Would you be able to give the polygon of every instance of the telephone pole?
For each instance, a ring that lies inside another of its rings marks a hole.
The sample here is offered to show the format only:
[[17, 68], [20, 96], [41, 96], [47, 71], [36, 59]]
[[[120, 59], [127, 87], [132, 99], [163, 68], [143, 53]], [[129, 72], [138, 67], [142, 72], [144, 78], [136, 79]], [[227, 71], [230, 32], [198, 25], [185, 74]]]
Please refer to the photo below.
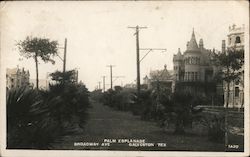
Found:
[[[140, 63], [150, 52], [155, 50], [166, 51], [166, 49], [158, 48], [146, 48], [140, 49], [139, 44], [139, 29], [145, 29], [148, 27], [139, 27], [138, 25], [135, 27], [127, 27], [130, 28], [137, 30], [136, 31], [134, 35], [136, 35], [136, 55], [137, 71], [137, 92], [139, 97], [140, 93]], [[146, 50], [148, 51], [140, 60], [140, 50]]]
[[[65, 74], [66, 68], [66, 60], [67, 46], [67, 38], [65, 38], [64, 45], [63, 47], [58, 47], [58, 49], [63, 49], [64, 50], [64, 54], [63, 58], [59, 55], [56, 53], [56, 54], [63, 63], [63, 76]], [[63, 83], [64, 85], [65, 80], [64, 76], [62, 81]]]
[[67, 46], [67, 38], [65, 38], [64, 47], [63, 46], [64, 52], [64, 58], [60, 60], [64, 61], [63, 62], [63, 76], [64, 74], [63, 79], [63, 85], [65, 83], [65, 79], [66, 65], [66, 60]]
[[137, 93], [139, 98], [140, 92], [140, 55], [139, 50], [140, 52], [139, 43], [139, 29], [145, 29], [148, 27], [139, 27], [138, 25], [135, 27], [129, 27], [127, 28], [135, 29], [135, 31], [136, 31], [134, 35], [136, 36], [136, 61], [137, 69], [136, 67], [137, 71]]
[[101, 89], [101, 82], [99, 80], [98, 85], [98, 89]]
[[63, 72], [65, 75], [66, 67], [66, 60], [67, 46], [67, 38], [65, 38], [64, 47], [64, 53], [63, 66]]
[[110, 83], [111, 89], [113, 89], [113, 85], [112, 76], [113, 78], [112, 73], [112, 68], [116, 66], [114, 65], [108, 65], [106, 66], [110, 68]]
[[105, 80], [106, 76], [102, 76], [103, 80], [103, 92], [105, 92]]

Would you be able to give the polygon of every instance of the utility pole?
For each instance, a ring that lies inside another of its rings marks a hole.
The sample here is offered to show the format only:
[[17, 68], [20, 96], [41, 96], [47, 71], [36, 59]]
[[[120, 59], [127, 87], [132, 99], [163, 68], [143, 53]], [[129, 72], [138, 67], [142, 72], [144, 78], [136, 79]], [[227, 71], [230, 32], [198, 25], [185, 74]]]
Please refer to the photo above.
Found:
[[67, 46], [67, 38], [65, 38], [64, 47], [64, 52], [63, 65], [63, 76], [64, 74], [63, 79], [63, 85], [65, 83], [65, 79], [66, 65], [66, 60]]
[[99, 80], [98, 85], [98, 89], [101, 89], [101, 82]]
[[65, 38], [64, 47], [64, 53], [63, 66], [63, 72], [65, 75], [66, 67], [66, 60], [67, 46], [67, 38]]
[[108, 65], [106, 66], [110, 68], [110, 80], [111, 84], [110, 82], [111, 89], [113, 89], [113, 85], [112, 76], [113, 78], [112, 73], [112, 68], [116, 66], [113, 65]]
[[105, 92], [105, 80], [106, 76], [102, 76], [103, 80], [103, 92]]
[[[150, 52], [155, 50], [166, 51], [166, 49], [158, 48], [148, 48], [140, 49], [139, 44], [139, 29], [145, 29], [148, 27], [139, 27], [138, 25], [135, 27], [127, 27], [130, 28], [137, 30], [136, 31], [134, 35], [136, 35], [136, 55], [137, 71], [137, 92], [139, 97], [140, 93], [140, 63]], [[148, 50], [148, 51], [142, 58], [141, 60], [140, 57], [140, 50]]]
[[140, 92], [140, 56], [139, 49], [140, 51], [139, 46], [139, 29], [145, 29], [148, 27], [139, 27], [138, 25], [135, 27], [127, 27], [130, 28], [135, 29], [135, 31], [136, 31], [134, 35], [136, 35], [136, 61], [137, 69], [136, 67], [137, 71], [137, 93], [139, 98]]

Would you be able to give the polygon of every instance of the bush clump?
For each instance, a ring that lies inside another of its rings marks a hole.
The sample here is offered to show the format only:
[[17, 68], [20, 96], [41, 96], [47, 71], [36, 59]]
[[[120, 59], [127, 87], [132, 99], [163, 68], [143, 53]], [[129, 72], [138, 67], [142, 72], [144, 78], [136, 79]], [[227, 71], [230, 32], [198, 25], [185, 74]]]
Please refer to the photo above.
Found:
[[27, 87], [12, 89], [7, 92], [7, 148], [21, 148], [44, 149], [49, 149], [51, 143], [60, 137], [71, 132], [78, 130], [83, 127], [86, 120], [86, 111], [89, 106], [89, 93], [85, 85], [81, 84], [65, 83], [67, 84], [60, 84], [50, 85], [50, 89], [48, 91], [31, 89]]

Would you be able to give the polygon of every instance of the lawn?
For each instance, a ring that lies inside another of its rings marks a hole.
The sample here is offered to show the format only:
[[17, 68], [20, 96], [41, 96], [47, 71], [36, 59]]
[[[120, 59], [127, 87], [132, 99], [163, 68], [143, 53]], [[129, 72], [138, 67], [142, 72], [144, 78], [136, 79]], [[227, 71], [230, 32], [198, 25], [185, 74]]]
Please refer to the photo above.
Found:
[[[143, 121], [138, 117], [140, 116], [135, 116], [128, 112], [117, 111], [110, 108], [99, 103], [92, 101], [92, 107], [89, 111], [89, 118], [87, 123], [84, 129], [78, 133], [73, 135], [66, 136], [54, 143], [52, 149], [66, 149], [89, 150], [166, 150], [170, 151], [174, 150], [193, 151], [224, 151], [224, 143], [217, 143], [209, 141], [207, 137], [201, 134], [195, 134], [189, 131], [184, 135], [177, 135], [173, 134], [171, 130], [165, 130], [159, 127], [155, 122]], [[155, 146], [145, 147], [138, 147], [128, 146], [128, 143], [111, 143], [110, 146], [101, 146], [101, 143], [103, 143], [104, 139], [143, 139], [147, 143], [153, 143]], [[95, 142], [100, 144], [97, 146], [74, 146], [75, 142], [81, 143]], [[157, 147], [158, 143], [163, 143], [167, 145], [163, 147]]]

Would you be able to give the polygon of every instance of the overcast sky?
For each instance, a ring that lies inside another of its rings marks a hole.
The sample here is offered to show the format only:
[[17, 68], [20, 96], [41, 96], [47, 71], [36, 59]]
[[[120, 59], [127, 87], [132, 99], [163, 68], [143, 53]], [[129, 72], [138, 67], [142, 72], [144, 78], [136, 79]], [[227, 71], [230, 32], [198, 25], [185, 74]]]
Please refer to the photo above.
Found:
[[[173, 70], [173, 54], [177, 53], [179, 47], [183, 53], [186, 49], [186, 44], [191, 38], [192, 29], [194, 28], [197, 42], [203, 38], [205, 48], [221, 50], [221, 41], [225, 39], [228, 32], [228, 27], [233, 24], [240, 25], [244, 24], [248, 27], [248, 4], [243, 2], [221, 1], [217, 2], [213, 1], [196, 2], [192, 1], [174, 2], [171, 1], [159, 2], [60, 2], [12, 2], [2, 3], [1, 10], [1, 42], [2, 66], [5, 68], [23, 67], [30, 70], [31, 78], [35, 78], [35, 64], [33, 59], [28, 59], [19, 60], [20, 56], [15, 45], [16, 41], [23, 40], [27, 36], [31, 36], [46, 37], [52, 40], [56, 40], [63, 46], [64, 38], [68, 38], [67, 61], [67, 69], [79, 68], [79, 79], [83, 81], [90, 90], [93, 90], [102, 79], [102, 74], [107, 76], [107, 84], [110, 84], [109, 69], [105, 66], [109, 64], [115, 65], [113, 72], [113, 76], [122, 75], [126, 78], [119, 79], [113, 84], [117, 85], [131, 83], [136, 79], [136, 52], [134, 30], [126, 28], [129, 26], [147, 26], [148, 28], [140, 31], [140, 48], [166, 48], [167, 52], [163, 53], [156, 51], [150, 53], [141, 63], [141, 77], [143, 77], [151, 71], [149, 70], [162, 69], [166, 63], [168, 70]], [[57, 57], [55, 65], [42, 63], [39, 66], [39, 79], [46, 79], [46, 73], [62, 69], [62, 63]], [[63, 49], [58, 53], [63, 57]], [[141, 56], [147, 52], [141, 51]]]

